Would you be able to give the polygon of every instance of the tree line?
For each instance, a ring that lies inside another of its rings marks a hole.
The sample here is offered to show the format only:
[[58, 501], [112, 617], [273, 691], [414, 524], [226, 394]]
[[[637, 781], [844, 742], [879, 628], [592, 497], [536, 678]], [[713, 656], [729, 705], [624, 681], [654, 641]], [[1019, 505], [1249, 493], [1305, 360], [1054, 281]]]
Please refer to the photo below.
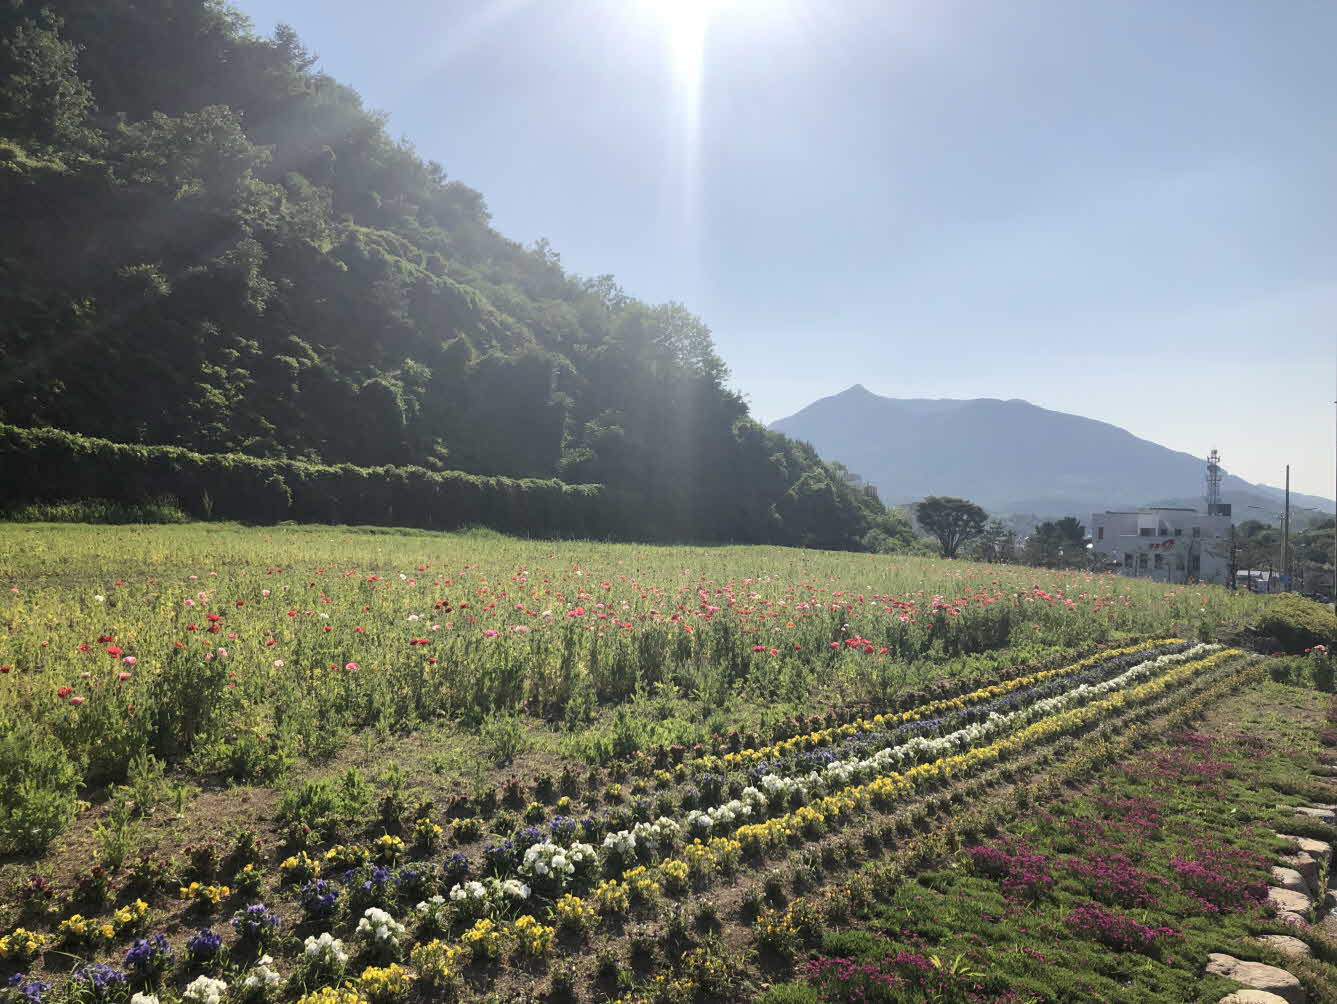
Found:
[[913, 507], [916, 522], [926, 535], [937, 539], [941, 556], [951, 558], [960, 557], [989, 563], [1016, 563], [1053, 568], [1095, 568], [1104, 558], [1088, 551], [1086, 526], [1072, 516], [1038, 522], [1030, 533], [1020, 540], [1015, 529], [1001, 518], [993, 517], [977, 504], [968, 500], [949, 496], [929, 496]]

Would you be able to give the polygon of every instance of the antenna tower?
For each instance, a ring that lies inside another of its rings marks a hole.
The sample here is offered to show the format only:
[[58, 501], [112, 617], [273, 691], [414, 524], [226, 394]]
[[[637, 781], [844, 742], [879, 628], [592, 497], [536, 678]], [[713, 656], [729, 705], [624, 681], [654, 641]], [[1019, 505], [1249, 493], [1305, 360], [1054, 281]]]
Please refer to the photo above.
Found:
[[1206, 494], [1207, 512], [1212, 515], [1221, 512], [1221, 483], [1222, 475], [1219, 452], [1214, 448], [1210, 453], [1207, 459], [1206, 476]]

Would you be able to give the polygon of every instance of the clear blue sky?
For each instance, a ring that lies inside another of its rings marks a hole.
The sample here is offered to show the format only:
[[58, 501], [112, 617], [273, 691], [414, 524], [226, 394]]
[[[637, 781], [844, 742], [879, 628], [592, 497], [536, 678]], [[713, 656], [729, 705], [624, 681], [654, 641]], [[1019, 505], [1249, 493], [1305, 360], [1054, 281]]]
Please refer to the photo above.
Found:
[[629, 292], [649, 301], [680, 300], [705, 319], [756, 417], [769, 422], [857, 381], [886, 396], [1013, 397], [1115, 423], [1156, 442], [1200, 455], [1217, 446], [1232, 473], [1277, 485], [1290, 461], [1293, 488], [1332, 497], [1337, 358], [1337, 5], [1330, 0], [962, 3], [948, 0], [240, 0], [260, 33], [289, 22], [328, 71], [391, 116], [391, 129], [485, 196], [499, 231], [525, 243], [546, 236], [576, 274], [613, 273]]

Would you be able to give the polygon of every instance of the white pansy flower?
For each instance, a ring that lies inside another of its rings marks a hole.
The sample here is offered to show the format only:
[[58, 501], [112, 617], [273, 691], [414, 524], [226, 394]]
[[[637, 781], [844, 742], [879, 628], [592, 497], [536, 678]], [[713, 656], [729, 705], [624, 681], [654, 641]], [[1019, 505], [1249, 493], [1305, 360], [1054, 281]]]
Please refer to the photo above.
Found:
[[358, 935], [371, 944], [384, 947], [396, 947], [406, 934], [406, 929], [387, 912], [377, 907], [371, 907], [366, 910], [356, 929]]
[[304, 941], [304, 954], [322, 964], [334, 968], [341, 967], [347, 963], [349, 956], [342, 941], [336, 938], [329, 932], [324, 932], [319, 937], [309, 936]]
[[274, 961], [271, 956], [266, 954], [259, 959], [254, 967], [247, 975], [242, 985], [248, 989], [263, 989], [271, 987], [281, 982], [281, 975], [271, 967]]
[[227, 992], [228, 985], [225, 981], [201, 975], [187, 985], [183, 992], [182, 999], [191, 1004], [220, 1004]]

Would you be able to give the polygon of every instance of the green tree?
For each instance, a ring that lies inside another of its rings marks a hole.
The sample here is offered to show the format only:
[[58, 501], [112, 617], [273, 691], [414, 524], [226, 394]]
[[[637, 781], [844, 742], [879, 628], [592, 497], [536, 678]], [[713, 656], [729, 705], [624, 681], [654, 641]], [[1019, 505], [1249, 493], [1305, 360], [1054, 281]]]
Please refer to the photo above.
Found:
[[1056, 521], [1046, 521], [1039, 524], [1027, 539], [1024, 555], [1026, 564], [1044, 567], [1085, 567], [1088, 559], [1085, 544], [1085, 528], [1075, 517], [1065, 517]]
[[929, 496], [915, 506], [915, 516], [920, 525], [939, 540], [942, 556], [949, 558], [954, 558], [962, 544], [982, 533], [989, 516], [978, 504], [960, 498]]
[[992, 563], [1010, 563], [1016, 560], [1016, 534], [1012, 528], [997, 518], [991, 518], [985, 525], [979, 536], [967, 543], [964, 550], [967, 556], [976, 560]]
[[23, 8], [10, 6], [0, 12], [0, 131], [9, 136], [22, 137], [36, 145], [74, 149], [87, 146], [96, 134], [86, 127], [86, 120], [93, 107], [93, 94], [77, 73], [77, 47], [60, 36], [62, 21], [48, 10], [41, 10], [34, 19], [20, 17]]

